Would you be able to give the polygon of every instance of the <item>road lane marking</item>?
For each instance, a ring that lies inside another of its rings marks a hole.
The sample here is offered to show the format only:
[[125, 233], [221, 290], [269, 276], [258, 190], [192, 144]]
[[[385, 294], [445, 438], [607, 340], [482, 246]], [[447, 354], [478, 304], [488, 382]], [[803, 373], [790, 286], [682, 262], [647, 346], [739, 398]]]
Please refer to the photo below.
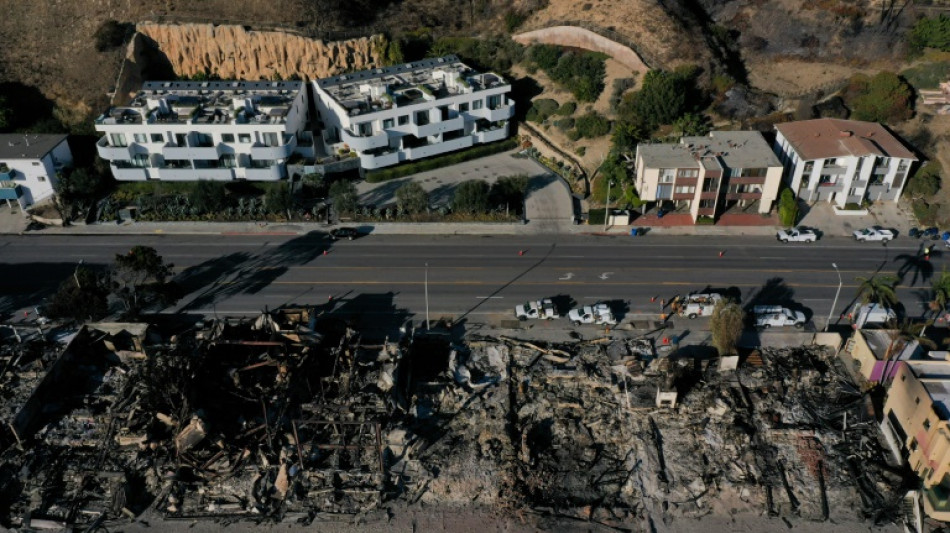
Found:
[[574, 275], [575, 274], [571, 272], [567, 272], [564, 277], [557, 278], [561, 281], [564, 281], [572, 279]]
[[477, 296], [476, 299], [502, 299], [505, 297], [501, 296]]
[[598, 277], [602, 280], [607, 280], [610, 276], [611, 275], [615, 273], [613, 272], [604, 272]]

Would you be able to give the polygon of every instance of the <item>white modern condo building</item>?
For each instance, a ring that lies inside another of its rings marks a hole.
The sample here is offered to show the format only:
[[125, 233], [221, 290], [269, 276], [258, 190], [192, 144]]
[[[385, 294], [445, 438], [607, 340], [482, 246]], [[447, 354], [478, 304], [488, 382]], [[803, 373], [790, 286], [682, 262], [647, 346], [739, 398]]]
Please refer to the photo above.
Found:
[[222, 81], [172, 81], [168, 82], [146, 82], [128, 105], [114, 107], [96, 119], [95, 129], [105, 135], [97, 142], [98, 155], [109, 161], [114, 177], [118, 180], [235, 180], [277, 180], [287, 176], [286, 162], [296, 153], [309, 158], [313, 157], [312, 137], [308, 130], [308, 110], [304, 81], [268, 82]]
[[456, 56], [451, 55], [393, 66], [350, 73], [314, 81], [315, 104], [323, 124], [322, 140], [327, 155], [357, 155], [363, 169], [374, 169], [394, 165], [400, 162], [428, 157], [506, 138], [509, 132], [509, 121], [514, 113], [514, 103], [509, 97], [511, 86], [500, 74], [480, 73], [461, 62]]

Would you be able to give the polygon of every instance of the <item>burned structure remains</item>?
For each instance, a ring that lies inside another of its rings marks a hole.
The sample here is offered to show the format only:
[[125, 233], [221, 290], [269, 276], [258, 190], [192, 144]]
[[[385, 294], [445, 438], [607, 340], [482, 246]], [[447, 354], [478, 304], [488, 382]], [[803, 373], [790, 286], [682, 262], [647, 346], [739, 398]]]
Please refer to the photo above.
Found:
[[217, 319], [172, 332], [139, 324], [93, 324], [85, 326], [64, 349], [6, 339], [2, 351], [4, 409], [0, 441], [0, 524], [10, 527], [33, 525], [76, 526], [156, 515], [166, 520], [241, 519], [307, 523], [323, 515], [359, 515], [378, 508], [433, 503], [445, 506], [478, 506], [620, 526], [741, 512], [819, 520], [860, 518], [877, 523], [897, 520], [905, 487], [901, 473], [887, 466], [869, 396], [853, 384], [831, 349], [817, 346], [751, 353], [733, 370], [723, 369], [705, 352], [656, 351], [649, 339], [609, 337], [556, 344], [506, 337], [460, 336], [446, 328], [415, 332], [408, 324], [401, 338], [367, 339], [345, 322], [325, 319], [309, 309], [282, 309], [251, 319]]

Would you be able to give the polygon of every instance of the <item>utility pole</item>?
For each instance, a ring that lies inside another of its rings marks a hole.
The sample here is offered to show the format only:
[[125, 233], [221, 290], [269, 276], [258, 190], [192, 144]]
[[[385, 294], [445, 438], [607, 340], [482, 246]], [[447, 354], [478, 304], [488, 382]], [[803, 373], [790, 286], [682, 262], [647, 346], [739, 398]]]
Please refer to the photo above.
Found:
[[827, 332], [829, 328], [832, 315], [834, 313], [843, 283], [840, 273], [836, 264], [832, 262], [832, 265], [838, 275], [839, 281], [838, 287], [833, 302], [832, 306], [830, 310], [824, 331]]
[[428, 331], [430, 328], [429, 312], [428, 289], [428, 264], [426, 261], [425, 266], [425, 295], [426, 317], [426, 330]]
[[612, 184], [612, 180], [608, 180], [608, 189], [606, 199], [605, 211], [604, 230], [602, 231], [606, 232], [609, 218], [609, 209], [610, 191]]

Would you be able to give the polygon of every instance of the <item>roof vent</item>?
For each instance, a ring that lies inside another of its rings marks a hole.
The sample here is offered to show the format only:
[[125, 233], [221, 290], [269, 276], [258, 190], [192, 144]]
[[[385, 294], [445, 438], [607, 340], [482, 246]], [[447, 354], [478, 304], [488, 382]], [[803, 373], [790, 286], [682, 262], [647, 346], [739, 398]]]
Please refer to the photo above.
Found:
[[839, 135], [842, 137], [850, 137], [852, 136], [852, 132], [847, 130], [843, 130], [839, 132]]

